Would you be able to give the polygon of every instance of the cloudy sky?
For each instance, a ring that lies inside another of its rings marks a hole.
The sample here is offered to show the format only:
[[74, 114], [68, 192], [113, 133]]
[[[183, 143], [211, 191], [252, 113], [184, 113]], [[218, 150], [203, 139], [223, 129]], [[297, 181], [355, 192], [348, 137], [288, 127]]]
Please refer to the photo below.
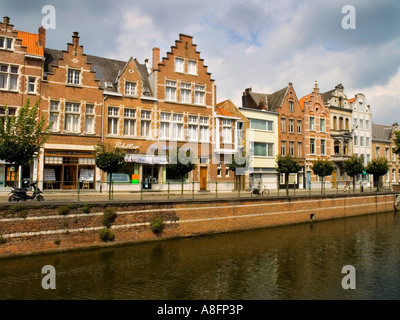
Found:
[[[364, 93], [372, 109], [374, 122], [388, 124], [400, 121], [400, 0], [333, 0], [329, 1], [315, 0], [114, 0], [34, 0], [0, 0], [0, 11], [3, 16], [9, 16], [16, 29], [32, 32], [36, 32], [46, 14], [41, 13], [44, 5], [52, 5], [56, 10], [56, 28], [47, 30], [47, 47], [55, 49], [65, 49], [74, 31], [78, 31], [87, 54], [102, 56], [126, 61], [132, 56], [142, 62], [147, 58], [151, 59], [152, 47], [159, 47], [164, 57], [181, 33], [191, 35], [217, 85], [218, 101], [230, 99], [240, 107], [242, 91], [250, 87], [256, 92], [272, 93], [292, 82], [299, 99], [310, 92], [317, 79], [321, 92], [331, 91], [337, 84], [342, 83], [349, 98], [360, 92]], [[347, 18], [348, 12], [342, 14], [342, 7], [352, 5], [355, 10], [355, 29], [344, 29], [341, 21], [350, 22]]]

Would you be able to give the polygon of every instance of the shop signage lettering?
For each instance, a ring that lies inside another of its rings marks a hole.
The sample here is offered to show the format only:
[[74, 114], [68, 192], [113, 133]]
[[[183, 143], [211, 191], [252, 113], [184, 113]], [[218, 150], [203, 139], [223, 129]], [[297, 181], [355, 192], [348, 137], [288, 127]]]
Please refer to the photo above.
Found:
[[118, 142], [116, 144], [116, 148], [120, 148], [126, 150], [139, 150], [139, 146], [137, 146], [133, 144], [129, 144]]

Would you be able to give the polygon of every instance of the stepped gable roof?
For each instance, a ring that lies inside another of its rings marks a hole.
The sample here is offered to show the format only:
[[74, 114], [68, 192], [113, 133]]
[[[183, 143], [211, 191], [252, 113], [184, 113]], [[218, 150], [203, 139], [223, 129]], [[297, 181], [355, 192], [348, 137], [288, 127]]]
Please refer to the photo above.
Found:
[[268, 101], [268, 110], [271, 111], [277, 111], [277, 108], [281, 107], [282, 105], [288, 89], [289, 88], [288, 86], [284, 88], [271, 94], [267, 95]]
[[372, 139], [374, 140], [386, 142], [390, 143], [391, 141], [391, 135], [393, 128], [391, 125], [387, 125], [379, 124], [372, 123]]
[[328, 104], [328, 102], [332, 97], [335, 91], [335, 89], [333, 89], [331, 90], [321, 94], [323, 100], [326, 105]]
[[23, 31], [18, 31], [18, 39], [22, 39], [22, 46], [25, 46], [27, 49], [27, 53], [29, 54], [41, 56], [43, 57], [44, 55], [44, 51], [43, 47], [39, 46], [39, 35], [37, 34], [27, 32]]

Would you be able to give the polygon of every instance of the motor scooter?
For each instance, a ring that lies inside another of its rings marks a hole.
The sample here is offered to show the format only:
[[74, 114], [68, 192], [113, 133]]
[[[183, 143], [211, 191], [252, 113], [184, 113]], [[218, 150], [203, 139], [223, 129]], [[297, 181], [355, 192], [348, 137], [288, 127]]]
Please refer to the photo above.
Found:
[[[8, 201], [11, 202], [16, 202], [29, 200], [44, 201], [44, 197], [42, 195], [43, 192], [37, 187], [35, 182], [31, 183], [27, 182], [29, 181], [25, 181], [22, 183], [23, 187], [21, 188], [12, 188], [10, 194]], [[32, 195], [28, 195], [27, 192], [29, 187], [33, 186], [33, 191]]]

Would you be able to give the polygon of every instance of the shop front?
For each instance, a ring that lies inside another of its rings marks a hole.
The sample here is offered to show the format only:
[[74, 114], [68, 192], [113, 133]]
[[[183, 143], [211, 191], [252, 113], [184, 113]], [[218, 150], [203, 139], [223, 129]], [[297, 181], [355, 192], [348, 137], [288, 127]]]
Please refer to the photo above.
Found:
[[96, 189], [95, 174], [95, 158], [93, 152], [87, 151], [53, 150], [45, 150], [44, 159], [44, 165], [42, 179], [44, 189], [54, 189], [71, 190], [79, 188], [82, 189]]

